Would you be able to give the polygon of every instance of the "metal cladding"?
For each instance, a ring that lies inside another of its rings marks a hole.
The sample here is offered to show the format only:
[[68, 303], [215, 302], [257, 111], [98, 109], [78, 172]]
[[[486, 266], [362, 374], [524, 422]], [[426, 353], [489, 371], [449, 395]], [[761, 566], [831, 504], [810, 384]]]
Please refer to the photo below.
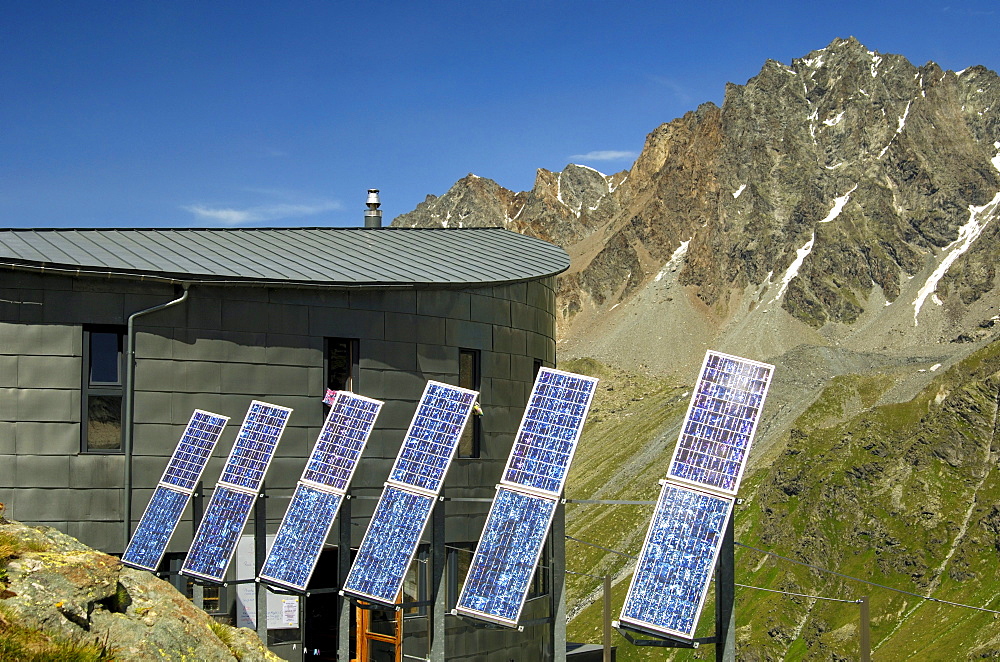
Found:
[[479, 392], [434, 381], [428, 381], [380, 499], [343, 588], [343, 593], [387, 605], [395, 604], [407, 572], [457, 447]]
[[672, 638], [692, 641], [723, 539], [775, 366], [709, 350], [704, 361], [661, 492], [621, 613], [620, 624]]
[[201, 476], [216, 444], [230, 418], [195, 409], [175, 449], [141, 520], [122, 558], [124, 564], [138, 568], [155, 571], [159, 565], [191, 495]]
[[314, 570], [325, 542], [361, 457], [382, 406], [382, 402], [340, 390], [333, 396], [329, 413], [290, 502], [259, 576], [262, 581], [304, 591]]
[[251, 404], [201, 522], [195, 534], [188, 554], [181, 569], [181, 573], [217, 582], [222, 582], [240, 537], [292, 410], [255, 400]]
[[598, 383], [596, 378], [541, 367], [537, 376], [511, 452], [455, 611], [460, 614], [510, 627], [516, 627], [560, 496]]

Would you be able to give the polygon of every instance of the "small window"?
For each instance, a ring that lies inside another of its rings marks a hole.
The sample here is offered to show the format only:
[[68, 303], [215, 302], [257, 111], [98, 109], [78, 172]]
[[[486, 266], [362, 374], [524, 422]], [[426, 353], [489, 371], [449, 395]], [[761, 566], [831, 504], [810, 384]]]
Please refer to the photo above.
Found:
[[[480, 391], [480, 350], [460, 349], [459, 354], [459, 386], [467, 389]], [[458, 448], [458, 458], [479, 458], [482, 432], [480, 417], [473, 413], [463, 432]]]
[[346, 338], [327, 338], [325, 356], [326, 388], [337, 391], [343, 390], [356, 392], [359, 370], [359, 340]]
[[457, 606], [462, 586], [464, 585], [476, 547], [476, 543], [448, 543], [446, 547], [448, 594], [448, 608], [453, 609]]
[[537, 379], [538, 374], [540, 370], [543, 366], [543, 361], [540, 359], [533, 359], [533, 379]]
[[90, 327], [84, 329], [84, 371], [82, 386], [82, 447], [85, 452], [121, 452], [123, 444], [123, 406], [125, 382], [125, 364], [124, 355], [125, 327]]
[[535, 570], [527, 595], [527, 599], [535, 598], [549, 594], [549, 572], [551, 565], [550, 545], [547, 540], [543, 547], [540, 558]]

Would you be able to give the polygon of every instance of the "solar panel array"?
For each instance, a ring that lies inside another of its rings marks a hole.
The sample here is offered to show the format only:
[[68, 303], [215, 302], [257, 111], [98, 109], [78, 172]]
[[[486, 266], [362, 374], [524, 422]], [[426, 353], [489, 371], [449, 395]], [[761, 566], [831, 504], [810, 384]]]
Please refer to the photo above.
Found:
[[685, 487], [664, 482], [654, 515], [645, 539], [638, 563], [622, 609], [620, 622], [637, 628], [691, 640], [706, 596], [727, 523], [732, 511], [734, 497], [709, 494]]
[[292, 410], [255, 400], [251, 405], [218, 483], [254, 492], [258, 492]]
[[343, 593], [387, 605], [395, 604], [411, 561], [414, 555], [477, 396], [478, 392], [434, 381], [428, 381], [394, 465], [343, 588]]
[[391, 485], [386, 485], [344, 585], [344, 592], [365, 599], [388, 605], [395, 604], [407, 572], [437, 497], [408, 491]]
[[706, 355], [682, 428], [623, 608], [620, 623], [666, 636], [692, 640], [725, 531], [773, 373], [774, 366], [710, 350]]
[[195, 410], [188, 422], [132, 538], [122, 558], [123, 563], [133, 567], [155, 571], [158, 567], [192, 493], [205, 468], [215, 446], [230, 418], [205, 411]]
[[432, 494], [439, 492], [478, 393], [473, 391], [429, 380], [389, 477], [389, 482]]
[[570, 465], [598, 382], [596, 378], [541, 367], [538, 374], [523, 417], [501, 482], [510, 486], [557, 496], [562, 492]]
[[524, 493], [500, 487], [495, 498], [455, 610], [466, 615], [516, 628], [554, 513], [557, 500]]
[[382, 406], [382, 402], [340, 390], [332, 396], [329, 413], [277, 532], [274, 542], [259, 576], [262, 581], [304, 591], [308, 583], [332, 525]]
[[182, 567], [182, 572], [187, 575], [195, 576], [217, 582], [222, 582], [241, 534], [249, 517], [252, 506], [257, 498], [257, 494], [231, 488], [219, 484], [214, 491], [192, 542], [191, 547]]
[[306, 485], [300, 482], [296, 488], [259, 576], [262, 581], [304, 591], [307, 585], [344, 497], [341, 493], [323, 491]]
[[185, 574], [217, 582], [223, 579], [264, 478], [292, 410], [256, 400], [252, 401], [203, 518], [196, 532], [181, 572]]
[[455, 611], [461, 614], [511, 627], [516, 626], [561, 493], [598, 383], [596, 378], [545, 368], [540, 368], [511, 452]]
[[711, 351], [706, 355], [698, 382], [686, 415], [681, 434], [666, 477], [730, 494], [736, 494], [773, 372], [773, 366]]

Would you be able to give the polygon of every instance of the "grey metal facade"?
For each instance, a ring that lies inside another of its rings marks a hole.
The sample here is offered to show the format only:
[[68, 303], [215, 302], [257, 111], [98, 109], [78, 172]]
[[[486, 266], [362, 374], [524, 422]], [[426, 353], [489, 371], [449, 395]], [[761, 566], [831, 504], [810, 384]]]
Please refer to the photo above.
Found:
[[[323, 287], [276, 283], [193, 283], [184, 303], [136, 319], [132, 526], [137, 522], [192, 411], [197, 407], [232, 417], [203, 478], [213, 486], [251, 399], [258, 399], [295, 409], [267, 477], [269, 533], [275, 531], [324, 418], [324, 343], [327, 338], [357, 338], [360, 370], [353, 391], [386, 401], [353, 484], [352, 494], [375, 496], [380, 492], [427, 379], [457, 384], [460, 348], [481, 351], [482, 457], [454, 460], [443, 491], [446, 497], [492, 498], [532, 385], [535, 365], [555, 365], [555, 276], [545, 269], [536, 278], [500, 284], [413, 284], [402, 287]], [[177, 298], [179, 288], [169, 283], [112, 275], [76, 275], [0, 267], [0, 499], [13, 519], [56, 527], [92, 546], [113, 553], [122, 552], [125, 457], [119, 453], [90, 453], [81, 451], [81, 382], [83, 378], [84, 330], [87, 325], [124, 325], [130, 314]], [[521, 632], [476, 628], [449, 615], [447, 623], [447, 659], [550, 659], [554, 652], [551, 626], [534, 625]], [[449, 501], [444, 534], [447, 542], [475, 543], [482, 529], [489, 502]], [[353, 545], [359, 545], [375, 499], [352, 499]], [[190, 506], [170, 545], [170, 552], [186, 552], [192, 533]], [[549, 617], [553, 608], [548, 596], [528, 602], [525, 620]], [[420, 650], [420, 633], [405, 644]]]

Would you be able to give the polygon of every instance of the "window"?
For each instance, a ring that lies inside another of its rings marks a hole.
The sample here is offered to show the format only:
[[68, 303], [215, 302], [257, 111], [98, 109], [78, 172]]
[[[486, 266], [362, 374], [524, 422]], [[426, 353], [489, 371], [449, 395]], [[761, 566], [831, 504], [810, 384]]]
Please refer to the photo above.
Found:
[[358, 357], [359, 353], [359, 340], [346, 338], [327, 338], [325, 344], [325, 364], [326, 388], [337, 391], [343, 390], [356, 392], [359, 373]]
[[544, 544], [540, 558], [535, 570], [527, 595], [527, 599], [530, 599], [546, 595], [549, 591], [549, 571], [551, 562], [550, 547], [548, 539]]
[[447, 543], [446, 548], [446, 558], [448, 593], [448, 608], [453, 609], [457, 606], [461, 588], [463, 586], [468, 573], [477, 543], [469, 543]]
[[[458, 386], [476, 391], [480, 390], [480, 350], [459, 349], [459, 371]], [[458, 458], [480, 458], [480, 448], [482, 432], [480, 417], [474, 413], [463, 431], [458, 447]]]
[[125, 327], [84, 327], [83, 363], [84, 369], [81, 403], [82, 407], [82, 447], [85, 452], [121, 452], [123, 443], [123, 399], [125, 383], [125, 363], [123, 350], [125, 335]]

